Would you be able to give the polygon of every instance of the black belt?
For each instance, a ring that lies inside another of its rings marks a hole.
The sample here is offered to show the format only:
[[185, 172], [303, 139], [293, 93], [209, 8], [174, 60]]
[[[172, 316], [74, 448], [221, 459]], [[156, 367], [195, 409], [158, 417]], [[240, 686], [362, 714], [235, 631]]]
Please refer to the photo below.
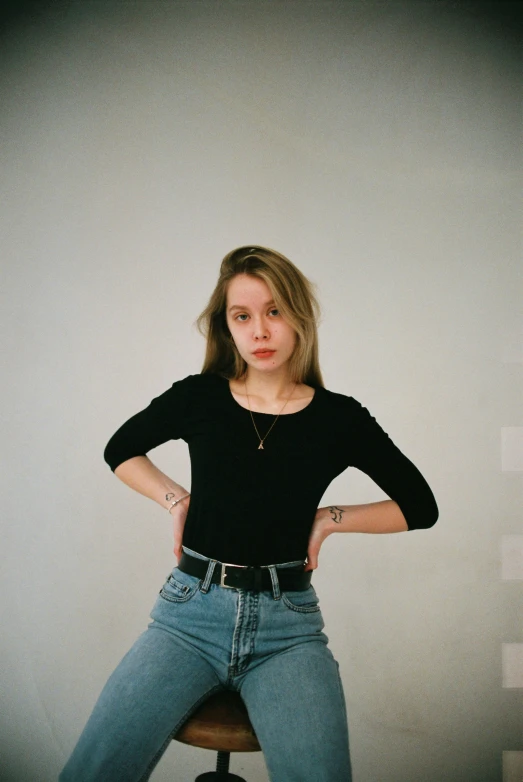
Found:
[[[269, 567], [241, 566], [217, 562], [210, 582], [219, 584], [223, 587], [255, 591], [272, 591], [273, 587]], [[302, 565], [297, 567], [277, 569], [278, 580], [281, 591], [305, 591], [311, 584], [312, 571], [305, 572]], [[184, 552], [178, 564], [180, 570], [190, 575], [204, 579], [209, 565], [209, 561], [194, 557]]]

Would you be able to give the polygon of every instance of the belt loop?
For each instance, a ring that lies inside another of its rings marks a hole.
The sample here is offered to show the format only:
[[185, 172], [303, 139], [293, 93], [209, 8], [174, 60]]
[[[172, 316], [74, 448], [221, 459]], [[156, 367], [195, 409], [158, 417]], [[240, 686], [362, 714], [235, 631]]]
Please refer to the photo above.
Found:
[[278, 601], [281, 597], [280, 587], [277, 572], [276, 565], [269, 565], [268, 568], [270, 573], [273, 591], [273, 598]]
[[209, 590], [214, 571], [216, 564], [217, 560], [209, 560], [209, 562], [205, 578], [200, 589], [202, 593], [207, 593]]

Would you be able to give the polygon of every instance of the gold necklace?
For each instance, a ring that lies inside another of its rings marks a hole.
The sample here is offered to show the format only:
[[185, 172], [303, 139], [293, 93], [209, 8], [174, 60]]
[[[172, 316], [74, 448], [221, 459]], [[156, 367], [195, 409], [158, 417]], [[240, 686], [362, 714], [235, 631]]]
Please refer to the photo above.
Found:
[[253, 415], [250, 406], [250, 401], [249, 396], [247, 390], [246, 380], [244, 377], [244, 382], [246, 394], [248, 402], [248, 407], [255, 430], [260, 441], [260, 446], [259, 444], [258, 449], [264, 449], [263, 443], [274, 426], [279, 417], [290, 399], [297, 385], [296, 381], [290, 395], [286, 401], [267, 432], [263, 438], [261, 438], [255, 423]]

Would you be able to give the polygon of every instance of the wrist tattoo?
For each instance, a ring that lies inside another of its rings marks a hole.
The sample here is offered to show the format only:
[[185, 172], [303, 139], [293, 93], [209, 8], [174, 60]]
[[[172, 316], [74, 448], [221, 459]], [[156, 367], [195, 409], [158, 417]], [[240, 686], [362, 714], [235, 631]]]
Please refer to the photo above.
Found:
[[342, 522], [342, 515], [345, 511], [343, 509], [337, 506], [331, 506], [330, 505], [329, 510], [331, 513], [331, 520], [338, 524]]
[[169, 494], [168, 492], [165, 496], [166, 501], [169, 501], [174, 499], [175, 498], [175, 494], [171, 492]]

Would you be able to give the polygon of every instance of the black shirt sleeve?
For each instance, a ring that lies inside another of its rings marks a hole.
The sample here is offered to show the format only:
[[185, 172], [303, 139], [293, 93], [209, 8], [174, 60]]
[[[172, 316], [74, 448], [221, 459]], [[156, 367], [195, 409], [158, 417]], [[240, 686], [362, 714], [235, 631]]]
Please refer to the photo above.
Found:
[[426, 480], [418, 469], [400, 450], [372, 416], [369, 411], [353, 398], [349, 398], [352, 405], [351, 425], [349, 433], [350, 441], [350, 465], [364, 472], [393, 500], [398, 504], [406, 520], [409, 530], [433, 527], [437, 520], [439, 513], [435, 498]]
[[191, 387], [192, 375], [176, 382], [166, 391], [153, 399], [147, 407], [130, 418], [113, 434], [106, 446], [104, 452], [104, 458], [113, 472], [122, 462], [139, 455], [144, 455], [150, 450], [172, 439], [184, 438], [184, 428]]

